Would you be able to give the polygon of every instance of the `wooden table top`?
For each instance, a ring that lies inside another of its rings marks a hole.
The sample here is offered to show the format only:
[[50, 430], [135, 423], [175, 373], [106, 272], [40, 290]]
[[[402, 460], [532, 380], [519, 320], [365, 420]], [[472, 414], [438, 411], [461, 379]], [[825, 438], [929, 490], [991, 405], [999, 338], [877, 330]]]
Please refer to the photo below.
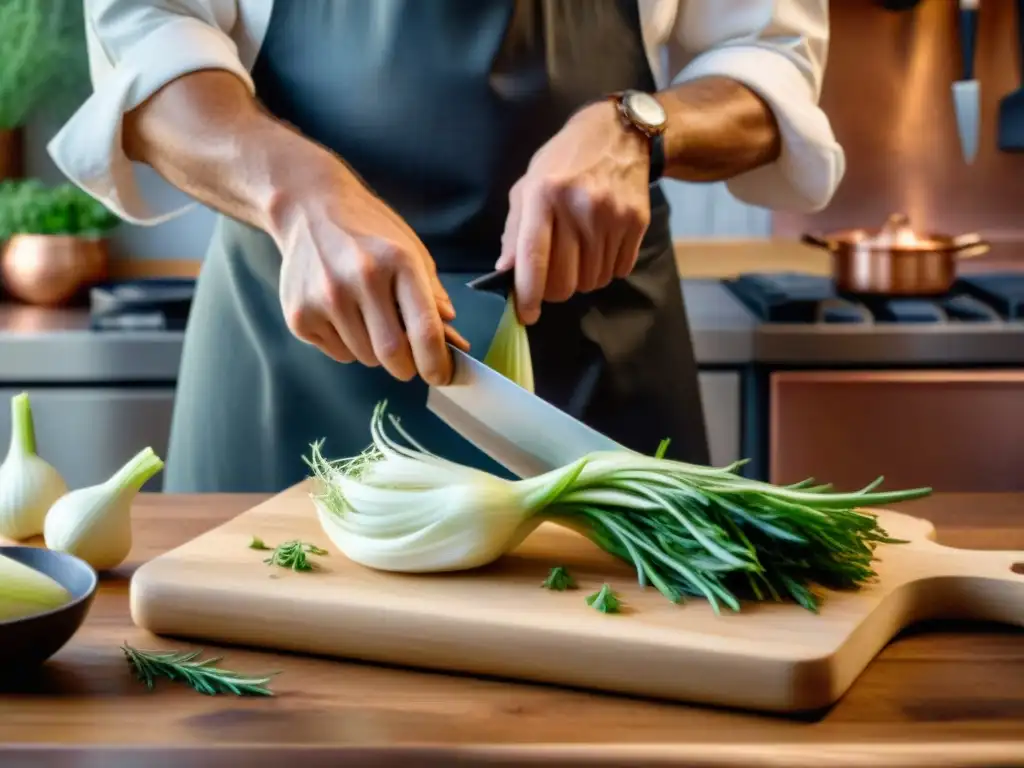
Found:
[[[479, 765], [668, 765], [713, 766], [736, 765], [1024, 765], [1024, 632], [1003, 627], [943, 625], [901, 636], [880, 655], [836, 706], [819, 716], [795, 719], [747, 714], [532, 685], [207, 646], [224, 657], [223, 666], [239, 671], [280, 671], [273, 684], [275, 698], [206, 697], [182, 685], [164, 684], [150, 692], [136, 681], [118, 646], [124, 641], [141, 648], [188, 649], [196, 646], [150, 635], [132, 626], [128, 608], [128, 581], [134, 566], [194, 537], [263, 500], [255, 495], [176, 496], [144, 494], [134, 508], [136, 543], [127, 564], [103, 582], [85, 626], [30, 682], [0, 684], [0, 765], [178, 766], [241, 765], [251, 768], [293, 760], [304, 765], [413, 765], [417, 767]], [[933, 520], [944, 544], [981, 549], [1024, 549], [1024, 495], [945, 495], [903, 505], [900, 510]]]

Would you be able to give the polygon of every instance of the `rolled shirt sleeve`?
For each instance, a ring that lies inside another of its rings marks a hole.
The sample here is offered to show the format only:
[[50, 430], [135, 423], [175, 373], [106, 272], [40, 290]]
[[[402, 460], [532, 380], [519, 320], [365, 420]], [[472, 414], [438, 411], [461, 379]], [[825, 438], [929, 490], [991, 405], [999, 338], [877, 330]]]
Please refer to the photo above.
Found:
[[[122, 116], [151, 96], [166, 84], [186, 74], [205, 69], [231, 70], [253, 91], [253, 82], [229, 33], [237, 20], [236, 0], [85, 0], [86, 32], [93, 92], [48, 144], [48, 152], [63, 174], [127, 221], [144, 225], [159, 224], [188, 210], [197, 203], [163, 180], [153, 170], [133, 164], [122, 149]], [[145, 185], [138, 184], [141, 175], [151, 176]]]
[[677, 13], [666, 47], [674, 85], [710, 76], [723, 76], [738, 81], [759, 95], [772, 110], [781, 134], [781, 155], [775, 162], [734, 177], [726, 183], [729, 190], [739, 201], [776, 210], [813, 213], [828, 205], [845, 172], [845, 154], [834, 136], [829, 120], [818, 105], [829, 44], [828, 0], [678, 0]]

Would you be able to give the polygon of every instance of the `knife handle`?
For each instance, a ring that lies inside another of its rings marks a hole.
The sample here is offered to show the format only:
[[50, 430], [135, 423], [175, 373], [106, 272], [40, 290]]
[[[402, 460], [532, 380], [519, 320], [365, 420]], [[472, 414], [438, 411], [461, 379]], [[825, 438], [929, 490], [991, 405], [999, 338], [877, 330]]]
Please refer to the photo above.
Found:
[[467, 285], [472, 288], [501, 294], [506, 297], [514, 290], [514, 274], [513, 270], [502, 270], [488, 273], [474, 279], [470, 281]]
[[977, 33], [978, 13], [977, 2], [962, 2], [959, 13], [959, 27], [960, 33], [963, 80], [974, 80], [975, 56]]

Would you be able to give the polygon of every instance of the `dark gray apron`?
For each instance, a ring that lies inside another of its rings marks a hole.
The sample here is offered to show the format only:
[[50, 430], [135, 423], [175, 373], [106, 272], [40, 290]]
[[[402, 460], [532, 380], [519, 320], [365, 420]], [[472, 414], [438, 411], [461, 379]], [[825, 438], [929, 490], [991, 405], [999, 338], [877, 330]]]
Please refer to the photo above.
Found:
[[[636, 0], [279, 0], [253, 72], [258, 96], [269, 111], [342, 156], [377, 193], [411, 224], [435, 258], [444, 282], [454, 289], [494, 266], [507, 213], [507, 193], [537, 151], [581, 105], [623, 88], [655, 89], [644, 49]], [[309, 444], [323, 437], [328, 457], [352, 456], [367, 447], [372, 406], [384, 398], [410, 432], [431, 449], [454, 460], [494, 470], [498, 467], [425, 409], [426, 387], [421, 381], [399, 383], [382, 368], [338, 364], [288, 333], [277, 294], [281, 257], [268, 235], [223, 216], [218, 222], [198, 283], [185, 341], [164, 488], [172, 492], [274, 492], [305, 478]], [[635, 273], [599, 292], [544, 306], [540, 322], [530, 329], [537, 394], [636, 451], [653, 452], [662, 438], [671, 438], [670, 456], [707, 464], [708, 452], [692, 347], [672, 250], [667, 202], [658, 186], [652, 188], [652, 220]], [[473, 342], [479, 326], [494, 327], [455, 291], [456, 325]], [[483, 357], [482, 340], [472, 352]]]

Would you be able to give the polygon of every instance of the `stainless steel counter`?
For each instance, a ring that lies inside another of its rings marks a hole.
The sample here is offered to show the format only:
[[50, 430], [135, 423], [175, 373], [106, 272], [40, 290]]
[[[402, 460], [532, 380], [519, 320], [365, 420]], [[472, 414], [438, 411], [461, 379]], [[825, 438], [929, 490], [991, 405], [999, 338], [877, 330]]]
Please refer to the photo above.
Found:
[[[703, 367], [733, 367], [755, 362], [770, 365], [802, 366], [843, 365], [947, 366], [1024, 365], [1024, 322], [886, 325], [814, 325], [760, 324], [717, 280], [683, 280], [683, 287], [698, 364]], [[85, 310], [53, 310], [0, 305], [0, 384], [59, 384], [174, 383], [184, 340], [181, 332], [139, 331], [90, 331]]]
[[83, 309], [55, 310], [20, 306], [0, 305], [0, 384], [70, 384], [172, 383], [176, 380], [183, 339], [181, 332], [140, 331], [124, 332], [94, 332], [89, 329], [88, 312]]
[[[0, 384], [67, 384], [164, 383], [175, 382], [184, 335], [179, 332], [143, 331], [90, 331], [86, 309], [53, 310], [0, 304]], [[714, 281], [697, 281], [684, 287], [698, 359], [704, 365], [744, 364], [751, 359], [754, 324], [749, 314]]]

